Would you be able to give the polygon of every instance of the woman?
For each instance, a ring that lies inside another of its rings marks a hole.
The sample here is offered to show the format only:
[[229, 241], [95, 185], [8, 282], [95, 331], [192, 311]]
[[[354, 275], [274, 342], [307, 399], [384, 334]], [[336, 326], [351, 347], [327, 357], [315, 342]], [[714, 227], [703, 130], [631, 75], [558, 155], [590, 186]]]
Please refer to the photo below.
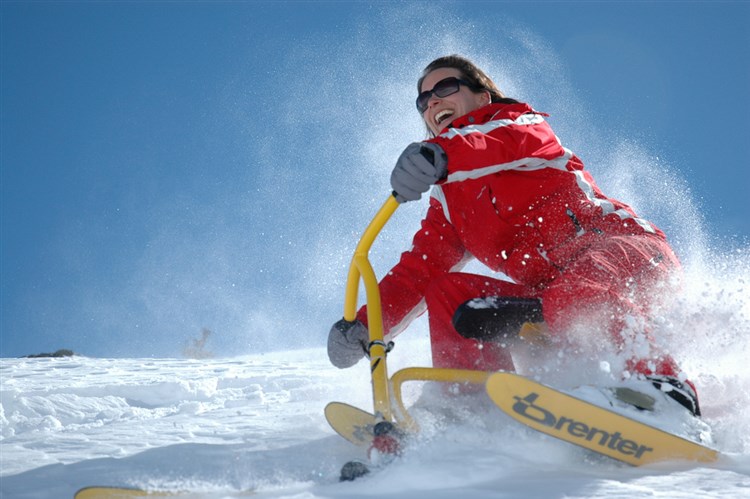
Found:
[[[559, 339], [577, 325], [600, 325], [608, 339], [622, 351], [636, 336], [626, 321], [646, 318], [653, 297], [680, 265], [661, 231], [620, 202], [603, 195], [578, 157], [562, 146], [542, 115], [524, 103], [505, 97], [485, 73], [468, 60], [456, 55], [437, 59], [428, 65], [418, 83], [417, 107], [432, 138], [409, 145], [399, 157], [390, 179], [398, 202], [415, 200], [432, 187], [429, 209], [409, 251], [402, 254], [400, 261], [379, 283], [386, 340], [394, 337], [427, 307], [434, 366], [484, 370], [514, 370], [511, 356], [500, 342], [487, 342], [461, 336], [451, 322], [457, 309], [469, 299], [494, 296], [540, 300], [548, 337]], [[694, 386], [685, 380], [671, 356], [653, 352], [630, 359], [626, 368], [630, 374], [644, 376], [661, 387], [696, 415], [700, 414]], [[333, 365], [343, 368], [355, 364], [367, 351], [366, 309], [362, 307], [355, 322], [338, 321], [329, 333], [328, 352]], [[513, 282], [457, 272], [472, 258], [512, 278]]]

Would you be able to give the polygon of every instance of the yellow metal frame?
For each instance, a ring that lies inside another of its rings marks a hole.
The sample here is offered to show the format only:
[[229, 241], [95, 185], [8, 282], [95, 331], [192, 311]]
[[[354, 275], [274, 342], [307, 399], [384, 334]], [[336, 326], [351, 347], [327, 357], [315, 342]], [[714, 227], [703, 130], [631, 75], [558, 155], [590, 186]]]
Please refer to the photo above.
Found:
[[[377, 278], [368, 257], [370, 249], [375, 239], [398, 207], [399, 204], [393, 195], [387, 199], [365, 231], [356, 248], [349, 270], [344, 307], [344, 319], [351, 321], [356, 320], [358, 294], [360, 277], [364, 283], [368, 308], [368, 326], [370, 337], [370, 361], [373, 396], [374, 413], [376, 417], [398, 423], [402, 428], [416, 430], [417, 426], [405, 408], [402, 398], [402, 384], [407, 381], [430, 381], [460, 383], [484, 384], [491, 372], [457, 369], [431, 368], [406, 368], [396, 372], [389, 380], [386, 361], [387, 349], [384, 339], [381, 302]], [[395, 402], [397, 411], [393, 410], [391, 396]]]
[[[344, 318], [349, 321], [356, 320], [357, 298], [360, 278], [364, 281], [368, 306], [368, 325], [370, 336], [370, 360], [375, 420], [386, 420], [396, 423], [400, 428], [411, 431], [418, 431], [418, 426], [405, 407], [402, 396], [402, 384], [407, 381], [429, 381], [455, 383], [487, 384], [490, 377], [496, 372], [456, 369], [417, 367], [401, 369], [389, 379], [386, 358], [388, 349], [384, 341], [381, 301], [377, 279], [368, 258], [368, 254], [375, 239], [399, 205], [394, 196], [390, 196], [365, 231], [355, 251], [349, 271], [344, 308]], [[546, 344], [544, 325], [525, 323], [521, 329], [519, 336], [525, 341], [540, 345]], [[691, 459], [710, 461], [716, 459], [715, 451], [685, 440], [684, 455]], [[530, 424], [527, 418], [522, 420], [514, 416], [514, 412], [495, 400], [503, 410], [520, 421], [545, 433], [576, 443], [552, 432], [546, 426]], [[549, 388], [554, 397], [569, 397]], [[586, 411], [606, 411], [586, 406]], [[499, 378], [495, 377], [488, 383], [496, 385]], [[364, 411], [354, 408], [358, 415]], [[592, 449], [600, 453], [602, 449]], [[665, 457], [674, 457], [673, 453]], [[620, 458], [616, 454], [611, 457]], [[643, 464], [627, 461], [633, 464]]]

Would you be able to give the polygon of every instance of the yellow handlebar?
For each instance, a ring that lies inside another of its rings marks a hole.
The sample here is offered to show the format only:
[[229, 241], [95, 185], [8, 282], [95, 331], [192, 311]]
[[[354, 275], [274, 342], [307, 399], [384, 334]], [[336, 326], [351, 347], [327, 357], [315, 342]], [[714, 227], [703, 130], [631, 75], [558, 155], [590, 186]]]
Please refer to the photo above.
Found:
[[387, 420], [392, 420], [392, 412], [390, 404], [388, 376], [386, 366], [386, 347], [384, 343], [384, 336], [380, 295], [377, 278], [368, 258], [368, 254], [373, 242], [399, 205], [394, 195], [390, 195], [366, 229], [355, 250], [350, 267], [347, 281], [344, 308], [344, 319], [353, 322], [356, 318], [359, 283], [360, 276], [364, 283], [367, 301], [368, 328], [370, 336], [370, 358], [373, 389], [373, 398], [375, 414], [381, 416]]
[[[399, 205], [394, 195], [389, 197], [366, 229], [356, 248], [349, 270], [344, 307], [344, 319], [348, 321], [356, 320], [359, 279], [363, 280], [367, 297], [368, 326], [370, 338], [369, 351], [373, 394], [374, 416], [380, 420], [394, 421], [394, 416], [398, 416], [400, 425], [411, 430], [416, 430], [416, 423], [407, 412], [403, 403], [401, 386], [406, 381], [434, 381], [438, 382], [483, 384], [491, 373], [487, 372], [457, 369], [431, 368], [406, 368], [394, 374], [393, 379], [389, 379], [386, 364], [387, 347], [384, 340], [381, 300], [377, 279], [368, 258], [368, 254], [375, 239]], [[395, 412], [392, 407], [391, 390], [395, 403]]]

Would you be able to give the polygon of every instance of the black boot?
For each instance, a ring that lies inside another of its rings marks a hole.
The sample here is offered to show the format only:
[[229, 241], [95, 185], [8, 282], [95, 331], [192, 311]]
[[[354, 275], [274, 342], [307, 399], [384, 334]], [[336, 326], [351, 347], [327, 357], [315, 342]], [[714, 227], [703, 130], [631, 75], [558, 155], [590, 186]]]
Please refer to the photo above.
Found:
[[673, 376], [659, 375], [647, 375], [646, 378], [658, 389], [676, 401], [692, 413], [695, 417], [700, 417], [701, 413], [696, 392], [692, 385], [688, 382], [682, 382]]

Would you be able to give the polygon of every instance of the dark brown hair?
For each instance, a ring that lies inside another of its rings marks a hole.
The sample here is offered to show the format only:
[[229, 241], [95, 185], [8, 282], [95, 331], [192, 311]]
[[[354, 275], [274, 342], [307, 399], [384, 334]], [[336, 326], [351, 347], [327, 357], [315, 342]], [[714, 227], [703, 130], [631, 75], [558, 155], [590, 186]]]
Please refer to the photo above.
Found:
[[460, 71], [462, 78], [471, 84], [471, 90], [477, 93], [483, 91], [487, 91], [491, 94], [491, 103], [517, 103], [518, 101], [507, 97], [501, 92], [493, 81], [479, 68], [471, 61], [461, 56], [454, 54], [438, 58], [427, 65], [417, 83], [417, 93], [421, 93], [421, 85], [425, 77], [434, 70], [441, 68], [453, 68]]

